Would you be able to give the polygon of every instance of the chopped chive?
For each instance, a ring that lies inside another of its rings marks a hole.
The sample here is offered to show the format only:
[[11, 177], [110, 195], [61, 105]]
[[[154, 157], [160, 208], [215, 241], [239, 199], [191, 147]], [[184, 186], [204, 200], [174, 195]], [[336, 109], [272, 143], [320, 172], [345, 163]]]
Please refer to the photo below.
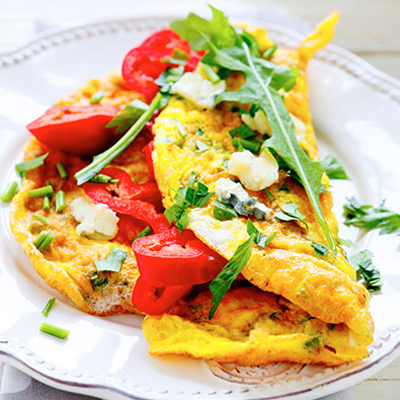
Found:
[[31, 198], [45, 196], [51, 196], [53, 193], [53, 187], [50, 185], [46, 185], [46, 186], [35, 189], [30, 190], [28, 194], [29, 197]]
[[151, 227], [149, 226], [148, 226], [143, 230], [134, 238], [132, 242], [133, 242], [140, 238], [150, 235], [153, 231]]
[[34, 218], [39, 221], [47, 225], [50, 225], [49, 221], [45, 218], [39, 215], [35, 214], [34, 213], [33, 218]]
[[181, 122], [181, 121], [175, 119], [175, 120], [172, 121], [174, 122], [176, 127], [177, 127], [179, 132], [183, 139], [187, 137], [187, 133], [184, 127]]
[[51, 233], [47, 231], [42, 231], [33, 243], [39, 251], [45, 251], [53, 240], [54, 240], [54, 235]]
[[89, 101], [91, 105], [92, 104], [96, 104], [100, 102], [105, 96], [105, 95], [104, 91], [100, 90], [99, 90], [91, 97]]
[[64, 191], [60, 190], [61, 191], [58, 191], [55, 197], [55, 204], [56, 212], [62, 212], [65, 208], [65, 195]]
[[66, 179], [68, 176], [67, 172], [62, 162], [57, 162], [56, 166], [58, 171], [61, 178]]
[[11, 182], [7, 185], [0, 198], [2, 202], [10, 202], [17, 192], [18, 190], [18, 183], [14, 181], [12, 182]]
[[43, 198], [43, 209], [48, 210], [50, 209], [50, 201], [49, 197], [45, 196]]
[[113, 183], [117, 183], [119, 179], [115, 179], [107, 175], [103, 174], [98, 174], [89, 180], [89, 182], [104, 183], [102, 184]]
[[40, 331], [56, 337], [62, 339], [66, 339], [69, 335], [69, 331], [44, 322], [40, 327]]
[[15, 169], [17, 174], [20, 178], [23, 178], [28, 171], [36, 168], [44, 164], [44, 161], [49, 154], [50, 153], [47, 153], [43, 155], [34, 159], [23, 162], [15, 165]]
[[196, 147], [197, 147], [196, 153], [200, 153], [204, 151], [209, 149], [209, 146], [203, 142], [199, 140], [194, 143], [196, 143]]
[[268, 198], [271, 202], [274, 201], [274, 198], [272, 194], [268, 188], [264, 188], [264, 192], [265, 192]]
[[278, 48], [276, 44], [274, 44], [268, 48], [263, 54], [263, 57], [265, 60], [269, 60]]
[[56, 298], [54, 297], [50, 299], [49, 300], [46, 305], [42, 311], [42, 314], [46, 317], [48, 317], [49, 313], [54, 305], [56, 301]]
[[210, 81], [214, 84], [218, 83], [221, 79], [211, 66], [206, 64], [200, 63], [200, 70], [205, 74], [209, 81]]

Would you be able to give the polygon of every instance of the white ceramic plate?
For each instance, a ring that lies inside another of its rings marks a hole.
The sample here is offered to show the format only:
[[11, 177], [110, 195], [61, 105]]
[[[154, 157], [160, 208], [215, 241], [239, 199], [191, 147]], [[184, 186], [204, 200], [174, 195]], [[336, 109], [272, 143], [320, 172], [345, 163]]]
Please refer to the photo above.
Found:
[[[362, 235], [352, 228], [341, 226], [341, 236], [356, 241], [360, 250], [368, 246], [376, 255], [375, 262], [382, 272], [384, 283], [382, 292], [373, 296], [372, 311], [376, 324], [376, 341], [370, 346], [371, 356], [365, 361], [334, 368], [281, 364], [257, 368], [243, 368], [176, 357], [152, 358], [147, 354], [148, 346], [141, 331], [141, 317], [128, 315], [108, 318], [99, 318], [83, 314], [66, 299], [45, 285], [35, 272], [30, 262], [11, 235], [8, 225], [8, 207], [4, 204], [0, 210], [1, 221], [0, 236], [0, 360], [7, 362], [45, 383], [62, 389], [110, 399], [204, 399], [208, 398], [245, 399], [313, 399], [346, 388], [374, 374], [400, 354], [400, 269], [399, 236]], [[400, 83], [374, 69], [355, 56], [334, 46], [328, 46], [309, 65], [309, 81], [312, 110], [322, 153], [335, 155], [345, 166], [353, 181], [333, 181], [336, 214], [341, 218], [341, 208], [346, 196], [355, 195], [361, 202], [377, 204], [384, 198], [390, 208], [400, 212]], [[168, 25], [170, 18], [141, 18], [91, 24], [46, 35], [9, 54], [0, 55], [0, 155], [1, 189], [14, 178], [13, 165], [22, 158], [22, 149], [29, 136], [24, 127], [60, 97], [69, 93], [89, 78], [104, 76], [111, 70], [119, 67], [125, 53], [154, 30]], [[44, 319], [40, 311], [51, 296], [57, 296], [58, 302], [47, 320], [71, 331], [70, 337], [64, 342], [40, 333], [39, 328]], [[280, 45], [296, 45], [300, 39], [296, 34], [271, 26], [270, 33]]]

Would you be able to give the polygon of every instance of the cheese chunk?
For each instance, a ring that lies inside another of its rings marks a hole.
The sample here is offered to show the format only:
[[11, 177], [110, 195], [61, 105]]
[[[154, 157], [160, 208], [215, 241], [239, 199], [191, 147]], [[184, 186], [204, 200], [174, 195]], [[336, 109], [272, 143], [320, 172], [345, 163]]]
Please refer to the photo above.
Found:
[[259, 132], [261, 134], [267, 134], [271, 135], [272, 131], [268, 121], [267, 117], [263, 111], [262, 110], [258, 110], [252, 118], [249, 114], [242, 114], [241, 117], [242, 120], [251, 130]]
[[269, 186], [278, 180], [279, 177], [278, 172], [279, 167], [277, 161], [269, 151], [268, 149], [264, 149], [260, 155], [261, 156], [255, 156], [248, 150], [233, 153], [229, 162], [228, 167], [229, 173], [238, 177], [245, 188], [254, 191], [259, 191]]
[[215, 100], [217, 96], [225, 91], [226, 87], [225, 81], [222, 80], [214, 84], [210, 81], [206, 79], [199, 73], [194, 73], [188, 72], [183, 75], [182, 78], [173, 85], [172, 92], [178, 94], [187, 99], [202, 107], [209, 108], [213, 108], [215, 104]]
[[78, 235], [88, 237], [89, 239], [100, 240], [109, 240], [114, 238], [118, 232], [118, 224], [119, 218], [117, 217], [115, 212], [108, 208], [108, 206], [103, 204], [95, 204], [82, 197], [78, 197], [71, 203], [72, 213], [75, 219], [80, 223], [76, 228]]

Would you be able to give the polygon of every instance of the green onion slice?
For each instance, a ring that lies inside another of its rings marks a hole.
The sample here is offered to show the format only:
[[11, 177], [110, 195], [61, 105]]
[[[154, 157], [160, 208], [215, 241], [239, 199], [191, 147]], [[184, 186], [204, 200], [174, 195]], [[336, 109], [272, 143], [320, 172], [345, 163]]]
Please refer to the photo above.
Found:
[[45, 196], [44, 198], [43, 196], [43, 209], [48, 210], [50, 209], [50, 201], [49, 197]]
[[90, 104], [98, 104], [105, 96], [105, 95], [104, 91], [100, 90], [93, 94], [93, 96], [89, 99]]
[[12, 182], [11, 182], [7, 185], [0, 198], [2, 202], [10, 202], [17, 192], [18, 190], [18, 183], [14, 181]]
[[48, 301], [46, 305], [42, 311], [42, 314], [46, 317], [48, 317], [49, 313], [54, 305], [56, 301], [56, 300], [55, 296]]
[[45, 251], [54, 239], [54, 235], [51, 233], [47, 231], [42, 231], [33, 243], [39, 251]]
[[56, 166], [58, 171], [61, 178], [66, 179], [68, 176], [68, 174], [62, 162], [57, 162]]
[[53, 188], [50, 184], [46, 185], [46, 186], [35, 189], [30, 190], [28, 194], [29, 197], [31, 198], [45, 196], [52, 196], [53, 192]]
[[41, 326], [39, 330], [43, 332], [61, 339], [66, 339], [69, 335], [69, 331], [44, 322]]
[[60, 213], [61, 212], [65, 209], [65, 195], [64, 191], [60, 190], [61, 191], [58, 191], [55, 197], [55, 204], [56, 212]]
[[15, 169], [17, 174], [20, 178], [23, 178], [28, 171], [36, 168], [44, 164], [44, 161], [49, 154], [50, 153], [47, 153], [43, 155], [34, 159], [20, 163], [15, 165]]
[[33, 217], [34, 218], [39, 221], [47, 225], [50, 225], [49, 221], [45, 218], [44, 217], [37, 214], [34, 214]]

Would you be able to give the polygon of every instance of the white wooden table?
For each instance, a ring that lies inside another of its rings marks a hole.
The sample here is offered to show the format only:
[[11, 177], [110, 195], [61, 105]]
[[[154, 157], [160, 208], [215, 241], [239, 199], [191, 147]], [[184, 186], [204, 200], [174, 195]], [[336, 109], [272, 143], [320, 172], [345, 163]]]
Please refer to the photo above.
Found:
[[[277, 12], [288, 13], [306, 22], [312, 27], [332, 10], [337, 10], [341, 12], [341, 17], [333, 43], [337, 44], [359, 55], [374, 66], [400, 80], [400, 0], [334, 0], [330, 1], [312, 0], [248, 0], [249, 5], [263, 7], [273, 9]], [[0, 0], [0, 52], [20, 44], [29, 39], [40, 29], [51, 26], [56, 26], [61, 23], [77, 23], [93, 18], [118, 16], [125, 13], [131, 15], [133, 7], [138, 6], [143, 2], [136, 0], [84, 0], [70, 0], [66, 2], [62, 0]], [[382, 399], [387, 400], [400, 400], [400, 357], [396, 361], [371, 378], [359, 384], [354, 387], [354, 398], [362, 400]], [[157, 0], [148, 0], [147, 4], [156, 3]]]

